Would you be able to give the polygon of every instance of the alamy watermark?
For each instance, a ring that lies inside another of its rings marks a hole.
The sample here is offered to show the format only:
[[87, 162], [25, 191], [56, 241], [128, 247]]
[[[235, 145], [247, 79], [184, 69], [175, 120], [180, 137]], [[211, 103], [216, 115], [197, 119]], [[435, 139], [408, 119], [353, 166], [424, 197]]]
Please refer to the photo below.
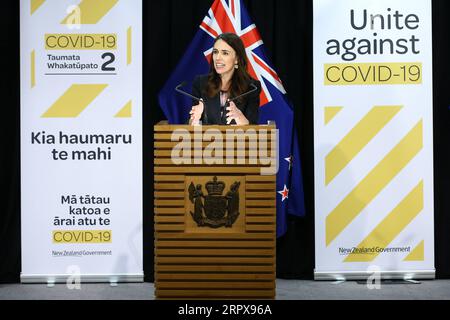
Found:
[[172, 132], [171, 137], [171, 142], [179, 142], [172, 148], [171, 155], [171, 160], [173, 164], [178, 165], [260, 165], [260, 175], [273, 175], [277, 173], [279, 168], [277, 147], [279, 138], [278, 135], [278, 129], [260, 129], [256, 130], [253, 128], [244, 129], [240, 128], [235, 128], [226, 129], [224, 132], [214, 128], [203, 130], [201, 126], [194, 126], [193, 132], [186, 129], [177, 129]]
[[81, 8], [77, 5], [71, 5], [66, 9], [66, 13], [70, 15], [68, 15], [66, 24], [67, 28], [71, 30], [76, 29], [80, 29], [81, 27]]
[[81, 288], [81, 270], [80, 266], [76, 265], [70, 265], [69, 267], [68, 265], [66, 272], [69, 276], [68, 276], [66, 281], [66, 285], [69, 290], [75, 290], [73, 289], [80, 290]]
[[367, 268], [367, 272], [369, 275], [367, 279], [366, 285], [369, 290], [377, 289], [377, 290], [381, 289], [381, 268], [376, 265], [372, 265]]

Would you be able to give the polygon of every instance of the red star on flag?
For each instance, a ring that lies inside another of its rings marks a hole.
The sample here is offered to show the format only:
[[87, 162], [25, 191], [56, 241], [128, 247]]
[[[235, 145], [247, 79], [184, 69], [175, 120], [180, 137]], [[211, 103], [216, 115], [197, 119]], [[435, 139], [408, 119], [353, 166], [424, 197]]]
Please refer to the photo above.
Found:
[[289, 189], [287, 189], [286, 185], [284, 185], [284, 189], [280, 191], [277, 191], [278, 193], [282, 195], [282, 202], [286, 199], [288, 198]]

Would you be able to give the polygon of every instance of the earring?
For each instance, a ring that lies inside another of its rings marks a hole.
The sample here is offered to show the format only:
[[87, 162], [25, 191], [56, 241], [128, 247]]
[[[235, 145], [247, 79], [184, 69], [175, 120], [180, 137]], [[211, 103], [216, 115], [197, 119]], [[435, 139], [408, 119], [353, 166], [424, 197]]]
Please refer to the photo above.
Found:
[[237, 69], [239, 68], [239, 65], [237, 64], [235, 64], [234, 68]]

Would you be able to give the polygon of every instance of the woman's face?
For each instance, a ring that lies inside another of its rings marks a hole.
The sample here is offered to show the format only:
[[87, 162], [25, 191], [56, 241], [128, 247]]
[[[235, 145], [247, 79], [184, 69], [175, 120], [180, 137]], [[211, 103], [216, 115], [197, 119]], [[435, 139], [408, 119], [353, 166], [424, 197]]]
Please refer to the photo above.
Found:
[[214, 45], [212, 53], [213, 57], [214, 68], [218, 74], [222, 76], [227, 74], [231, 75], [234, 71], [234, 67], [238, 62], [235, 50], [224, 41], [220, 38]]

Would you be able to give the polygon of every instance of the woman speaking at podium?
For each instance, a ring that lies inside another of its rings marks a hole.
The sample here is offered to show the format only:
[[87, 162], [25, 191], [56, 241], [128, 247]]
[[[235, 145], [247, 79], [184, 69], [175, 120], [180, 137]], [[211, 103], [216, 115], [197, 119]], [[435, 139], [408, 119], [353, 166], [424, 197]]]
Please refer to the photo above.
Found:
[[258, 124], [259, 120], [259, 95], [261, 90], [261, 86], [260, 82], [252, 78], [247, 71], [247, 60], [244, 45], [241, 39], [235, 33], [224, 33], [215, 38], [212, 54], [209, 73], [206, 75], [197, 76], [193, 83], [192, 94], [196, 97], [201, 98], [201, 101], [196, 101], [190, 112], [190, 118], [189, 123], [194, 125], [199, 124], [200, 120], [204, 124], [235, 124], [239, 125]]

